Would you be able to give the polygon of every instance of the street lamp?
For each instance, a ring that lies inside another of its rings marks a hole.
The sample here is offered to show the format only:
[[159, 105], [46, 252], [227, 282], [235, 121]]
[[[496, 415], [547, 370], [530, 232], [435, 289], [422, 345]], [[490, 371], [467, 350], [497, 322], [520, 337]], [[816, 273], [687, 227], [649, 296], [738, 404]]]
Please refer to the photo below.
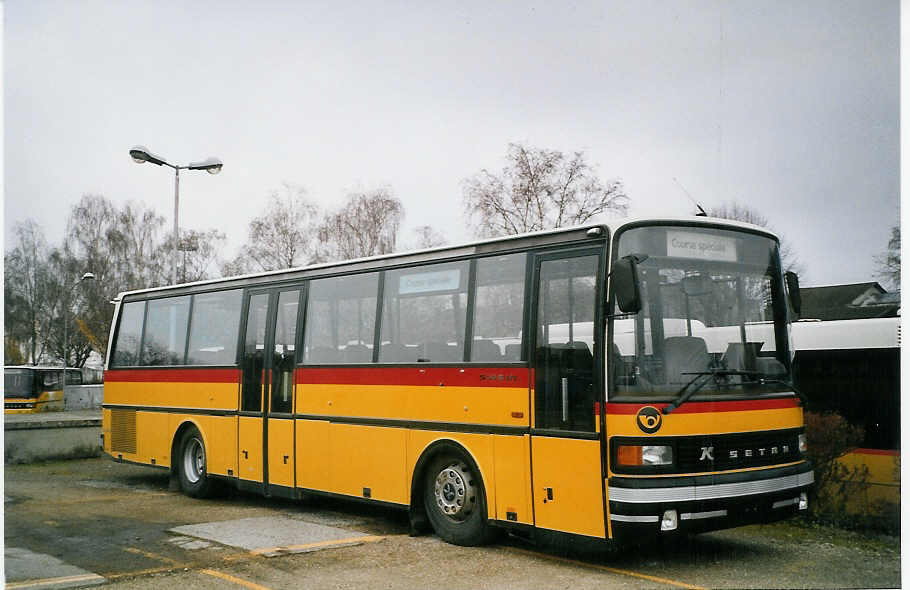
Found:
[[217, 174], [221, 171], [223, 164], [220, 159], [213, 157], [197, 162], [192, 162], [183, 166], [171, 164], [164, 159], [152, 153], [145, 146], [135, 146], [128, 151], [134, 162], [141, 164], [149, 162], [159, 166], [168, 166], [175, 170], [174, 226], [174, 255], [172, 275], [172, 283], [177, 284], [177, 278], [179, 233], [178, 226], [179, 190], [179, 170], [204, 170], [211, 174]]
[[91, 280], [95, 280], [95, 274], [86, 271], [80, 279], [69, 288], [63, 301], [63, 343], [63, 367], [61, 383], [65, 398], [66, 375], [67, 361], [67, 313], [69, 305], [69, 300], [75, 288], [84, 281]]

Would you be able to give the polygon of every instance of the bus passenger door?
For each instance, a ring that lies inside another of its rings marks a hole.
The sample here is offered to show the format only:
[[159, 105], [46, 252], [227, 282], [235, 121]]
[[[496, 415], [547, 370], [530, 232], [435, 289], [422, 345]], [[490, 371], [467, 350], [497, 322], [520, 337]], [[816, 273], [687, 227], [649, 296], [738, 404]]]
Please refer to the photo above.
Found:
[[268, 403], [266, 422], [267, 469], [268, 489], [269, 493], [277, 493], [279, 487], [291, 490], [295, 487], [294, 424], [293, 420], [298, 316], [302, 289], [279, 290], [274, 300], [276, 305], [270, 324], [275, 327], [269, 331], [272, 335], [270, 340], [271, 362], [269, 369], [271, 376], [266, 386]]
[[253, 292], [249, 298], [241, 365], [242, 373], [240, 408], [238, 420], [238, 477], [242, 480], [264, 483], [264, 425], [263, 398], [265, 393], [269, 307], [270, 292]]
[[294, 370], [296, 363], [297, 320], [301, 291], [300, 287], [292, 289], [252, 292], [249, 299], [242, 367], [241, 405], [238, 426], [238, 478], [261, 483], [266, 494], [270, 492], [270, 485], [294, 489], [294, 435], [293, 420]]
[[539, 528], [603, 538], [605, 534], [601, 445], [596, 402], [603, 400], [603, 380], [598, 378], [603, 366], [599, 360], [602, 335], [594, 329], [598, 319], [598, 272], [601, 265], [601, 250], [588, 248], [538, 255], [534, 269], [536, 294], [533, 313], [534, 328], [532, 364], [535, 370], [534, 403], [531, 444], [535, 525]]

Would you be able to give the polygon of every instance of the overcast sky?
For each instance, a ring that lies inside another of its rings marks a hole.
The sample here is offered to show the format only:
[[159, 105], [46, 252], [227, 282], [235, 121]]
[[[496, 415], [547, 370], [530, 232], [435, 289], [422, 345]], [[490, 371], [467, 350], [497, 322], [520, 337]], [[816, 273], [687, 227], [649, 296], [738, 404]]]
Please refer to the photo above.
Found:
[[127, 150], [138, 143], [178, 164], [218, 155], [225, 165], [219, 176], [196, 172], [181, 175], [181, 228], [219, 228], [229, 236], [229, 255], [245, 240], [248, 220], [262, 210], [270, 192], [286, 181], [303, 187], [323, 207], [338, 205], [351, 190], [390, 186], [406, 207], [404, 242], [417, 225], [432, 224], [452, 242], [470, 239], [462, 218], [462, 180], [483, 168], [501, 169], [509, 141], [567, 151], [584, 150], [603, 178], [622, 178], [632, 202], [631, 215], [688, 215], [693, 207], [673, 178], [706, 207], [734, 199], [760, 210], [796, 250], [804, 264], [803, 285], [869, 281], [899, 214], [899, 4], [895, 1], [769, 1], [514, 3], [336, 3], [296, 2], [7, 0], [4, 4], [5, 244], [11, 244], [11, 228], [29, 217], [39, 222], [51, 244], [59, 244], [68, 210], [84, 193], [99, 193], [114, 201], [140, 200], [172, 221], [173, 181], [171, 170], [132, 163]]

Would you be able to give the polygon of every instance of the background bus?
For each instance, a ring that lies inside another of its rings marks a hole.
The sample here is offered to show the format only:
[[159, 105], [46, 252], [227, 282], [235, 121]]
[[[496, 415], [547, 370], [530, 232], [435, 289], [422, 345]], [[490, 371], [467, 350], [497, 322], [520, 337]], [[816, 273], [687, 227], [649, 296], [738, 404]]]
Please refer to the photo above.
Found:
[[792, 335], [795, 351], [794, 367], [797, 385], [810, 401], [810, 408], [817, 412], [836, 412], [852, 424], [863, 428], [865, 438], [861, 446], [840, 460], [847, 466], [865, 466], [868, 470], [868, 478], [862, 494], [857, 494], [851, 508], [860, 511], [872, 510], [877, 499], [898, 505], [900, 501], [900, 346], [901, 342], [900, 317], [842, 320], [801, 320], [792, 325]]
[[[62, 367], [24, 366], [10, 366], [4, 368], [4, 387], [5, 413], [28, 413], [64, 410], [64, 389], [61, 377], [63, 371]], [[66, 385], [81, 385], [83, 382], [81, 370], [76, 368], [66, 370]]]
[[[785, 518], [806, 507], [806, 490], [814, 478], [805, 456], [802, 410], [789, 382], [788, 313], [776, 238], [759, 228], [720, 220], [648, 220], [551, 231], [437, 249], [121, 294], [117, 300], [106, 367], [103, 418], [104, 450], [115, 459], [171, 469], [186, 494], [205, 496], [217, 480], [272, 496], [332, 495], [406, 508], [415, 531], [431, 526], [444, 540], [462, 545], [485, 542], [494, 526], [530, 535], [567, 535], [608, 543]], [[625, 296], [620, 310], [614, 293], [635, 292], [636, 306]]]

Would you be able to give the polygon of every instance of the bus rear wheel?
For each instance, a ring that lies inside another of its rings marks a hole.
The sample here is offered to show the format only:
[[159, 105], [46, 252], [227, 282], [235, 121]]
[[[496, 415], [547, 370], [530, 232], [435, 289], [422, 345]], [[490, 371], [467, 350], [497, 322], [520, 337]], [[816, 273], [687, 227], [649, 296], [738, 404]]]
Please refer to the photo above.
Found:
[[176, 464], [180, 486], [183, 492], [191, 497], [200, 498], [211, 496], [214, 490], [214, 482], [207, 474], [206, 452], [204, 442], [197, 428], [191, 426], [182, 435], [178, 446], [179, 452]]
[[445, 455], [434, 459], [427, 470], [424, 488], [424, 503], [428, 518], [438, 536], [447, 542], [458, 545], [473, 546], [488, 543], [492, 536], [492, 532], [487, 520], [483, 486], [479, 475], [467, 460], [455, 455]]

